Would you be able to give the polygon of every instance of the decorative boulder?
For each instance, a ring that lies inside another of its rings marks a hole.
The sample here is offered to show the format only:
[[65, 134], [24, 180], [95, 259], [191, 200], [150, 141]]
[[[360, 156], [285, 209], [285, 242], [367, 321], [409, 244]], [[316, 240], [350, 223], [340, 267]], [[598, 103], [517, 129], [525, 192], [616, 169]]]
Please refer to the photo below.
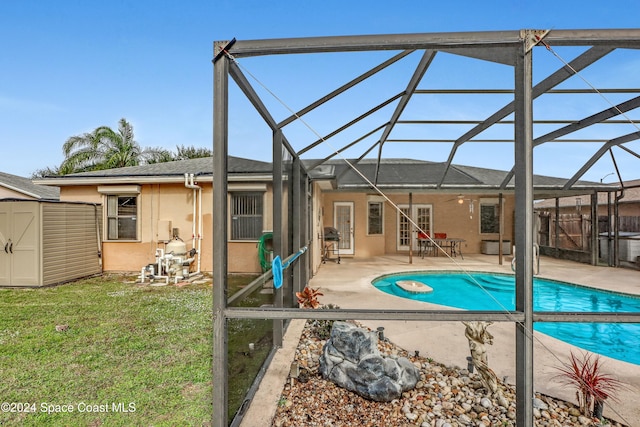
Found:
[[333, 325], [330, 338], [324, 346], [320, 360], [320, 372], [324, 378], [332, 381], [342, 387], [354, 392], [367, 399], [382, 402], [388, 402], [401, 397], [403, 391], [413, 390], [420, 378], [420, 371], [405, 357], [394, 358], [381, 356], [377, 347], [378, 337], [376, 333], [345, 322], [336, 321]]

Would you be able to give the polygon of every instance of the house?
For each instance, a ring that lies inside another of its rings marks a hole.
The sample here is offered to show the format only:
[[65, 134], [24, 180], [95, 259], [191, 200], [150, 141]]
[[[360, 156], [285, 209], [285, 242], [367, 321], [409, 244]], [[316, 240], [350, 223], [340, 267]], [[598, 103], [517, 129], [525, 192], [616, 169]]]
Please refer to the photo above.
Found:
[[[419, 252], [418, 229], [433, 236], [437, 233], [464, 240], [459, 249], [464, 253], [481, 253], [485, 241], [514, 239], [514, 195], [513, 181], [503, 185], [507, 171], [457, 165], [451, 165], [445, 173], [445, 164], [411, 159], [385, 159], [377, 169], [376, 160], [364, 159], [358, 162], [304, 160], [310, 179], [309, 200], [311, 260], [314, 272], [322, 262], [327, 248], [343, 257], [365, 258], [385, 254], [409, 254], [409, 250]], [[42, 178], [38, 183], [59, 186], [61, 200], [103, 204], [103, 267], [105, 271], [137, 271], [154, 262], [156, 251], [164, 248], [177, 238], [199, 253], [196, 270], [212, 271], [212, 172], [213, 163], [211, 157]], [[229, 156], [228, 161], [228, 271], [234, 273], [261, 272], [257, 244], [262, 235], [273, 229], [273, 192], [271, 163]], [[535, 176], [534, 185], [538, 194], [551, 194], [562, 190], [565, 179]], [[325, 242], [324, 227], [334, 227], [340, 234], [340, 242]], [[572, 190], [588, 192], [604, 185], [590, 182], [577, 182]], [[376, 180], [382, 195], [371, 184]]]
[[[343, 160], [330, 161], [323, 164], [320, 171], [314, 171], [313, 176], [320, 185], [325, 224], [341, 230], [342, 239], [340, 253], [365, 257], [386, 254], [408, 253], [410, 247], [418, 251], [417, 242], [408, 220], [391, 203], [412, 218], [420, 229], [432, 236], [437, 233], [464, 239], [461, 249], [463, 253], [482, 253], [485, 241], [498, 241], [502, 230], [502, 240], [514, 242], [514, 214], [515, 206], [513, 180], [504, 186], [508, 171], [458, 165], [453, 165], [447, 170], [444, 163], [404, 159], [381, 159], [378, 170], [376, 159], [365, 159], [356, 164], [361, 173], [357, 173]], [[534, 190], [536, 194], [561, 194], [566, 183], [564, 179], [535, 175], [534, 180]], [[591, 192], [604, 185], [596, 183], [578, 181], [573, 187], [572, 192]], [[383, 191], [388, 200], [375, 191], [371, 184], [375, 179], [377, 170], [377, 187]], [[502, 215], [500, 211], [500, 198], [502, 198]]]
[[31, 179], [6, 173], [0, 172], [0, 199], [16, 199], [39, 200], [59, 200], [59, 189], [55, 187], [34, 184]]
[[[58, 177], [43, 178], [37, 182], [60, 187], [60, 199], [64, 201], [82, 201], [103, 204], [103, 271], [139, 271], [144, 267], [155, 262], [156, 248], [164, 249], [173, 240], [183, 240], [189, 249], [197, 249], [199, 254], [192, 268], [202, 271], [212, 271], [212, 158], [200, 158], [187, 160], [72, 174]], [[234, 224], [229, 233], [229, 271], [241, 273], [261, 271], [256, 255], [256, 241], [271, 222], [269, 214], [271, 187], [271, 164], [229, 156], [229, 178], [228, 189]]]
[[[624, 181], [621, 186], [619, 184], [611, 185], [608, 191], [603, 191], [598, 193], [597, 202], [597, 210], [598, 216], [608, 216], [609, 205], [613, 206], [617, 194], [622, 196], [618, 201], [619, 216], [640, 216], [640, 179], [636, 180]], [[591, 200], [589, 194], [558, 198], [559, 214], [577, 213], [588, 213]], [[544, 199], [538, 201], [534, 204], [534, 208], [539, 211], [555, 212], [556, 206], [556, 199]], [[620, 191], [621, 188], [625, 190]]]

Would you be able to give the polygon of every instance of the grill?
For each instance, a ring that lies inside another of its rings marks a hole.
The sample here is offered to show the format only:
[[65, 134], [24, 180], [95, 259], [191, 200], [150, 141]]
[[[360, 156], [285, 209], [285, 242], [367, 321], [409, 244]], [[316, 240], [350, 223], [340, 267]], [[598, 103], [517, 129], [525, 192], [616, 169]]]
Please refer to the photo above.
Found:
[[[322, 260], [325, 264], [327, 260], [334, 261], [339, 264], [340, 262], [339, 245], [340, 239], [340, 235], [339, 231], [335, 228], [331, 227], [325, 227], [323, 239], [324, 243], [324, 248]], [[336, 258], [331, 258], [331, 254], [336, 255]]]

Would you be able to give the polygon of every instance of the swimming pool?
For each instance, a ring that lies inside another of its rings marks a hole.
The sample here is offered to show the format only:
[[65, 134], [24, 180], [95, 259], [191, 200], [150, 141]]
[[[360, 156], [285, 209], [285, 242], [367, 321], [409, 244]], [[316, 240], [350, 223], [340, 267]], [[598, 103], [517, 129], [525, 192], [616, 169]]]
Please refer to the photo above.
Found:
[[[373, 285], [378, 289], [389, 294], [404, 298], [468, 310], [515, 310], [515, 276], [490, 273], [432, 272], [413, 272], [383, 276], [373, 281]], [[536, 322], [533, 329], [586, 350], [631, 363], [640, 365], [640, 324], [592, 323], [566, 323]], [[534, 278], [534, 288], [533, 293], [534, 311], [584, 312], [640, 312], [640, 297], [595, 289], [563, 282]], [[434, 290], [429, 293], [412, 293], [404, 290], [395, 283], [403, 280], [416, 281], [426, 284]]]

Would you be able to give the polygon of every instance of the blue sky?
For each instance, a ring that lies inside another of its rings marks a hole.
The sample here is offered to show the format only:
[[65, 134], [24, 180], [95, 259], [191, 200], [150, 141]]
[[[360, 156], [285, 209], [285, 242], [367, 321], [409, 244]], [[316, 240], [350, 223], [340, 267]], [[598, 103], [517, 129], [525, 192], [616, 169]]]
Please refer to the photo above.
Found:
[[[115, 127], [122, 116], [133, 124], [137, 141], [143, 146], [174, 149], [178, 145], [212, 147], [212, 64], [213, 40], [400, 33], [516, 30], [523, 28], [564, 29], [637, 27], [640, 2], [623, 0], [618, 2], [586, 1], [533, 2], [520, 0], [483, 2], [469, 1], [319, 1], [121, 1], [5, 1], [0, 2], [0, 35], [2, 50], [0, 74], [1, 171], [26, 176], [41, 168], [58, 165], [62, 160], [61, 148], [66, 139], [104, 125]], [[349, 58], [344, 54], [328, 55], [316, 61], [290, 57], [246, 58], [240, 61], [245, 72], [253, 75], [292, 108], [300, 108], [392, 55], [361, 53]], [[362, 112], [405, 87], [420, 56], [414, 54], [389, 71], [399, 86], [390, 87], [387, 80], [373, 78], [369, 87], [355, 89], [356, 99], [369, 101], [363, 106], [347, 100], [304, 117], [314, 131], [323, 135], [351, 119], [339, 107]], [[230, 154], [270, 161], [270, 133], [235, 90], [230, 108]], [[437, 60], [429, 71], [422, 87], [437, 87], [442, 80], [460, 87], [480, 82], [491, 87], [509, 87], [495, 78], [512, 75], [504, 67], [489, 65], [471, 74], [464, 58], [446, 58], [459, 65], [452, 71]], [[567, 144], [559, 152], [545, 146], [535, 150], [536, 173], [570, 177], [581, 163], [598, 147]], [[513, 154], [504, 143], [460, 149], [453, 163], [511, 169]], [[622, 52], [609, 59], [622, 65], [623, 75], [611, 76], [608, 63], [584, 74], [599, 86], [638, 86], [639, 60]], [[426, 145], [387, 144], [384, 157], [411, 157], [437, 161], [446, 160], [447, 144]], [[310, 157], [321, 157], [387, 120], [393, 110], [392, 106], [359, 127], [309, 153]], [[426, 101], [417, 99], [406, 112], [418, 119], [425, 110], [451, 114], [437, 97]], [[284, 129], [297, 150], [318, 137], [300, 124]], [[480, 120], [493, 112], [456, 100], [461, 109], [457, 118], [472, 117]], [[252, 81], [278, 120], [290, 114], [256, 82]], [[543, 107], [552, 115], [562, 104], [562, 111], [582, 113], [582, 103], [557, 102]], [[609, 161], [601, 161], [584, 179], [596, 180], [614, 170]], [[625, 179], [637, 178], [637, 160], [620, 156]], [[596, 98], [590, 112], [609, 107]], [[462, 134], [464, 130], [448, 128], [445, 132], [453, 138]], [[498, 108], [509, 100], [497, 97], [489, 104]], [[365, 143], [346, 154], [358, 155], [369, 146]], [[547, 65], [554, 70], [562, 65], [552, 57]], [[559, 49], [559, 53], [570, 59], [577, 53]], [[398, 138], [408, 128], [396, 130]]]

